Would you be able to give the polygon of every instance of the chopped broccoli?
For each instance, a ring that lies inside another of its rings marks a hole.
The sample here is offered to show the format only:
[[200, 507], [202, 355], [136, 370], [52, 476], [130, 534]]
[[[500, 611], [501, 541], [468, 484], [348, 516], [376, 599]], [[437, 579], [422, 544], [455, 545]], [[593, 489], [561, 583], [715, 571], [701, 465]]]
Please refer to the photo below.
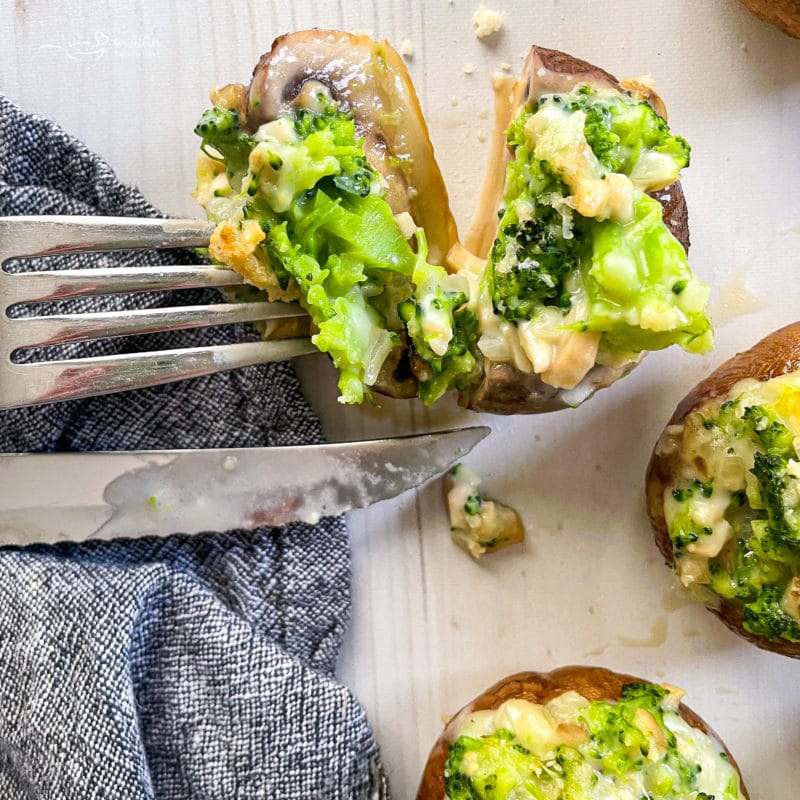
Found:
[[[651, 684], [631, 683], [624, 687], [617, 703], [599, 700], [576, 708], [569, 727], [585, 729], [586, 738], [572, 745], [548, 739], [521, 742], [514, 731], [501, 728], [482, 736], [460, 735], [452, 745], [444, 771], [447, 797], [453, 800], [587, 800], [595, 796], [593, 789], [603, 777], [604, 796], [634, 796], [632, 789], [646, 792], [641, 797], [675, 800], [701, 797], [700, 787], [704, 764], [685, 756], [667, 721], [667, 715], [675, 721], [677, 712], [663, 708], [667, 690]], [[741, 800], [738, 777], [721, 752], [717, 753], [725, 786], [719, 800]], [[528, 730], [518, 708], [513, 715], [524, 731]]]
[[[616, 352], [636, 353], [642, 350], [658, 350], [678, 343], [686, 352], [703, 353], [712, 347], [711, 324], [705, 311], [709, 290], [691, 272], [685, 252], [663, 222], [663, 211], [660, 203], [648, 195], [640, 194], [634, 204], [634, 217], [629, 223], [622, 225], [609, 220], [592, 225], [592, 250], [584, 278], [590, 310], [584, 320], [588, 329], [603, 332], [607, 343]], [[684, 290], [677, 294], [672, 289], [677, 281], [686, 281]]]
[[[649, 754], [650, 742], [646, 732], [642, 730], [636, 719], [636, 711], [641, 708], [651, 714], [660, 727], [664, 728], [661, 704], [667, 692], [661, 687], [649, 684], [632, 684], [623, 686], [621, 701], [617, 703], [598, 701], [591, 704], [581, 715], [590, 733], [592, 740], [591, 756], [601, 764], [604, 771], [613, 774], [620, 775], [642, 766], [642, 759]], [[674, 736], [668, 735], [672, 737], [671, 744], [675, 745]]]
[[696, 521], [692, 515], [691, 501], [693, 497], [700, 497], [707, 498], [713, 496], [713, 479], [705, 482], [695, 480], [685, 488], [677, 488], [672, 491], [673, 498], [679, 502], [686, 504], [686, 509], [675, 515], [670, 524], [670, 536], [676, 553], [683, 550], [688, 545], [696, 542], [703, 536], [710, 536], [713, 532], [711, 528]]
[[[486, 279], [496, 312], [515, 325], [535, 318], [547, 305], [562, 309], [565, 316], [579, 299], [583, 317], [571, 322], [571, 330], [600, 332], [604, 351], [630, 359], [641, 351], [661, 349], [677, 343], [689, 352], [706, 352], [712, 346], [711, 325], [706, 313], [708, 290], [690, 271], [684, 250], [664, 224], [661, 204], [644, 192], [672, 184], [689, 161], [689, 147], [649, 105], [624, 96], [603, 95], [586, 86], [569, 93], [543, 96], [533, 109], [518, 116], [507, 130], [507, 141], [515, 156], [508, 164], [499, 231], [490, 255]], [[581, 197], [596, 198], [607, 197], [603, 211], [582, 213]]]
[[736, 599], [747, 602], [755, 600], [766, 585], [785, 585], [791, 578], [791, 571], [785, 563], [769, 558], [764, 558], [754, 547], [755, 539], [738, 537], [735, 541], [728, 562], [724, 565], [716, 560], [709, 566], [712, 577], [710, 587], [720, 596], [729, 599]]
[[673, 181], [677, 179], [679, 170], [690, 165], [690, 146], [682, 137], [672, 134], [666, 121], [646, 102], [635, 103], [614, 97], [606, 99], [604, 103], [592, 102], [592, 95], [583, 94], [576, 105], [576, 109], [584, 110], [586, 114], [584, 133], [588, 143], [605, 168], [610, 172], [633, 173], [643, 152], [650, 151], [668, 156], [674, 164]]
[[692, 517], [691, 513], [688, 510], [675, 516], [670, 525], [670, 536], [673, 543], [673, 547], [676, 553], [683, 551], [687, 545], [695, 543], [703, 536], [711, 536], [713, 531], [710, 527], [700, 524]]
[[524, 800], [536, 800], [547, 796], [533, 785], [542, 769], [542, 763], [516, 740], [512, 733], [506, 730], [501, 730], [481, 738], [461, 736], [452, 744], [444, 772], [447, 796], [452, 800], [505, 800], [511, 796]]
[[800, 624], [786, 612], [782, 605], [782, 592], [777, 586], [771, 586], [763, 590], [755, 601], [744, 606], [744, 624], [746, 629], [755, 635], [771, 639], [782, 638], [795, 642], [800, 642]]
[[479, 514], [482, 506], [482, 498], [477, 492], [473, 492], [468, 497], [464, 505], [464, 512], [471, 517]]
[[[796, 406], [796, 392], [791, 386], [783, 388], [775, 401], [766, 404], [748, 403], [745, 394], [722, 402], [717, 414], [704, 417], [700, 428], [716, 447], [738, 461], [744, 452], [752, 459], [749, 479], [742, 478], [741, 488], [732, 487], [724, 518], [731, 525], [729, 538], [717, 556], [709, 558], [707, 583], [719, 597], [741, 603], [744, 630], [770, 639], [780, 637], [800, 641], [800, 625], [784, 606], [783, 598], [789, 584], [800, 572], [800, 482], [794, 434], [788, 423]], [[692, 498], [704, 484], [696, 480], [690, 487], [675, 487], [671, 495], [679, 504], [671, 514], [669, 528], [675, 555], [679, 561], [688, 545], [707, 531], [691, 517]]]
[[750, 471], [756, 477], [758, 485], [758, 496], [753, 503], [756, 507], [763, 507], [768, 519], [754, 523], [754, 531], [760, 540], [770, 540], [774, 545], [788, 547], [800, 551], [800, 520], [797, 513], [798, 491], [798, 478], [788, 470], [788, 460], [778, 455], [755, 452], [754, 465]]
[[675, 499], [679, 501], [684, 501], [698, 494], [704, 497], [711, 497], [713, 493], [713, 478], [705, 482], [695, 480], [687, 487], [683, 489], [677, 489], [673, 490], [672, 494]]
[[744, 409], [743, 419], [758, 439], [763, 447], [767, 454], [793, 458], [796, 456], [794, 448], [793, 436], [790, 430], [777, 417], [774, 412], [763, 406], [751, 406]]
[[420, 381], [419, 395], [425, 405], [430, 406], [449, 389], [463, 390], [476, 379], [477, 364], [471, 348], [478, 337], [478, 321], [476, 316], [465, 307], [453, 313], [453, 335], [443, 356], [428, 359], [428, 366], [431, 371], [430, 376]]
[[530, 319], [538, 305], [556, 305], [567, 309], [571, 303], [570, 296], [564, 286], [565, 278], [578, 268], [584, 240], [582, 231], [573, 231], [572, 238], [564, 239], [561, 215], [553, 209], [545, 206], [539, 218], [515, 222], [516, 212], [513, 206], [506, 210], [500, 224], [500, 232], [493, 246], [491, 257], [494, 264], [492, 295], [495, 307], [508, 321], [517, 322]]
[[[216, 259], [236, 267], [254, 284], [268, 289], [276, 283], [282, 291], [295, 284], [318, 332], [311, 338], [318, 349], [329, 354], [339, 370], [340, 401], [351, 403], [367, 398], [385, 359], [393, 349], [410, 339], [419, 361], [426, 363], [429, 374], [420, 381], [419, 395], [429, 405], [450, 388], [463, 388], [478, 376], [474, 351], [478, 321], [462, 309], [469, 290], [466, 280], [428, 263], [424, 233], [418, 232], [416, 254], [404, 236], [387, 201], [381, 195], [379, 176], [368, 163], [351, 114], [341, 111], [324, 91], [316, 97], [314, 107], [301, 109], [264, 125], [251, 135], [243, 130], [237, 113], [214, 108], [204, 113], [196, 129], [207, 155], [225, 162], [234, 197], [224, 196], [217, 205], [220, 225], [227, 224], [230, 230], [209, 248]], [[236, 237], [254, 219], [262, 232], [259, 241], [248, 227], [250, 257]], [[413, 311], [403, 318], [399, 309], [408, 303]]]
[[411, 278], [414, 288], [412, 297], [398, 308], [405, 323], [416, 355], [427, 364], [429, 374], [420, 381], [419, 396], [428, 407], [451, 388], [463, 389], [474, 375], [476, 361], [471, 349], [477, 338], [477, 318], [463, 306], [468, 298], [469, 287], [464, 277], [448, 274], [443, 267], [429, 264], [427, 260], [428, 250], [424, 232], [417, 231], [417, 261]]
[[583, 230], [573, 231], [573, 212], [564, 201], [569, 189], [553, 173], [545, 162], [534, 158], [524, 129], [529, 115], [522, 114], [513, 121], [506, 134], [507, 141], [514, 150], [514, 159], [507, 165], [506, 188], [497, 237], [490, 256], [491, 269], [487, 273], [496, 310], [512, 323], [530, 319], [538, 304], [570, 306], [569, 295], [564, 288], [564, 279], [578, 267], [580, 251], [584, 243]]

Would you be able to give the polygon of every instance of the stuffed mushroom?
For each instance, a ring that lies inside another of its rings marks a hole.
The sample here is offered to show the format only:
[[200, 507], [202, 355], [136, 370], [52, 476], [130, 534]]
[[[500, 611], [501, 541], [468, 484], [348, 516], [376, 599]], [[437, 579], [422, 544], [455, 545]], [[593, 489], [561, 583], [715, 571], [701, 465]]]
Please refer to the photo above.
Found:
[[647, 351], [678, 344], [690, 352], [705, 352], [713, 345], [706, 311], [708, 288], [690, 272], [686, 255], [689, 244], [686, 204], [678, 181], [680, 170], [689, 163], [689, 144], [669, 131], [663, 102], [644, 80], [620, 82], [604, 70], [561, 52], [533, 46], [518, 81], [498, 84], [494, 160], [505, 164], [504, 172], [495, 167], [486, 176], [479, 209], [466, 239], [466, 249], [488, 260], [473, 294], [479, 312], [483, 378], [462, 393], [462, 403], [477, 410], [503, 413], [546, 411], [575, 406], [629, 372]]
[[749, 797], [733, 757], [706, 723], [681, 702], [684, 692], [671, 685], [658, 685], [596, 667], [567, 667], [548, 673], [524, 672], [509, 677], [489, 688], [464, 708], [448, 724], [428, 757], [416, 800], [556, 800], [560, 798], [663, 798], [667, 800], [744, 800]]
[[683, 586], [698, 600], [704, 603], [730, 628], [762, 648], [800, 658], [800, 322], [770, 334], [751, 349], [730, 359], [692, 390], [678, 406], [655, 447], [647, 472], [647, 508], [658, 546]]

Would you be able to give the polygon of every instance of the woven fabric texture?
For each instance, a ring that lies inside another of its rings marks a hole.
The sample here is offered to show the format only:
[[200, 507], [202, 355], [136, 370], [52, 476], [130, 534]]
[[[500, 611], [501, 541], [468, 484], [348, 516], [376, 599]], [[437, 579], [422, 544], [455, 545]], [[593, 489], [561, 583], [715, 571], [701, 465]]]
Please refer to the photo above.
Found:
[[[324, 519], [318, 525], [107, 542], [0, 549], [0, 796], [6, 800], [265, 798], [389, 798], [378, 750], [360, 705], [332, 674], [349, 612], [349, 544], [342, 519]], [[317, 443], [323, 440], [319, 423], [304, 400], [290, 364], [271, 364], [118, 395], [0, 412], [0, 448], [3, 452], [255, 446]], [[120, 183], [108, 165], [49, 120], [26, 114], [0, 94], [0, 216], [39, 214], [161, 216], [136, 189]], [[257, 336], [241, 325], [65, 346], [22, 358], [107, 354], [252, 340]], [[30, 260], [24, 269], [194, 263], [200, 258], [186, 250], [154, 253], [109, 253]], [[65, 310], [146, 308], [220, 301], [211, 290], [96, 298], [62, 303]]]

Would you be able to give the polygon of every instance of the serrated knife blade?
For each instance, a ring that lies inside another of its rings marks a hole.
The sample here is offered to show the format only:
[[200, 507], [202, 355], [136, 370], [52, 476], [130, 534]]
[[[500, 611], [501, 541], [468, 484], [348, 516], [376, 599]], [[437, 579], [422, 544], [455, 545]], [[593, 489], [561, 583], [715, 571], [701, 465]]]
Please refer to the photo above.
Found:
[[393, 497], [441, 473], [471, 450], [490, 430], [484, 426], [370, 441], [290, 447], [0, 455], [0, 545], [20, 545], [226, 530], [284, 524], [291, 521], [316, 522], [320, 517], [338, 514]]

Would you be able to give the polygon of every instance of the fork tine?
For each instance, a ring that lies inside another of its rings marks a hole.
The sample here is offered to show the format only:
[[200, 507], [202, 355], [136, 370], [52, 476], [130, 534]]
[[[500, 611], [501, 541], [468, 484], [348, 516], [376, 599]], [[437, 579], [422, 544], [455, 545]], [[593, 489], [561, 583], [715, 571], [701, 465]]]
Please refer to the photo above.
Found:
[[6, 364], [12, 376], [1, 406], [7, 408], [51, 402], [135, 389], [252, 365], [289, 359], [317, 351], [308, 338], [299, 338], [265, 342], [240, 343], [187, 349], [28, 364]]
[[241, 285], [244, 281], [238, 273], [226, 268], [195, 266], [157, 266], [134, 268], [102, 268], [15, 273], [4, 276], [3, 302], [9, 305], [14, 303], [55, 300], [79, 296], [112, 294], [132, 292], [230, 286]]
[[213, 223], [202, 220], [152, 219], [132, 218], [66, 216], [22, 216], [16, 217], [0, 218], [0, 264], [7, 259], [81, 251], [154, 248], [191, 247], [206, 247], [214, 227]]
[[157, 267], [7, 273], [2, 267], [6, 260], [73, 252], [175, 247], [199, 247], [207, 245], [214, 227], [212, 222], [193, 220], [43, 216], [35, 217], [0, 217], [0, 338], [5, 352], [0, 364], [4, 374], [0, 394], [0, 408], [11, 408], [135, 389], [266, 362], [280, 361], [317, 351], [308, 337], [110, 356], [29, 363], [13, 363], [9, 355], [16, 349], [93, 339], [260, 320], [301, 316], [306, 313], [297, 305], [278, 303], [216, 304], [127, 311], [9, 318], [6, 309], [15, 304], [101, 294], [243, 284], [242, 278], [229, 270], [202, 266]]
[[298, 304], [254, 302], [235, 304], [212, 304], [165, 308], [24, 317], [9, 320], [3, 325], [5, 342], [12, 350], [22, 347], [44, 346], [63, 343], [184, 329], [299, 316], [306, 314]]

